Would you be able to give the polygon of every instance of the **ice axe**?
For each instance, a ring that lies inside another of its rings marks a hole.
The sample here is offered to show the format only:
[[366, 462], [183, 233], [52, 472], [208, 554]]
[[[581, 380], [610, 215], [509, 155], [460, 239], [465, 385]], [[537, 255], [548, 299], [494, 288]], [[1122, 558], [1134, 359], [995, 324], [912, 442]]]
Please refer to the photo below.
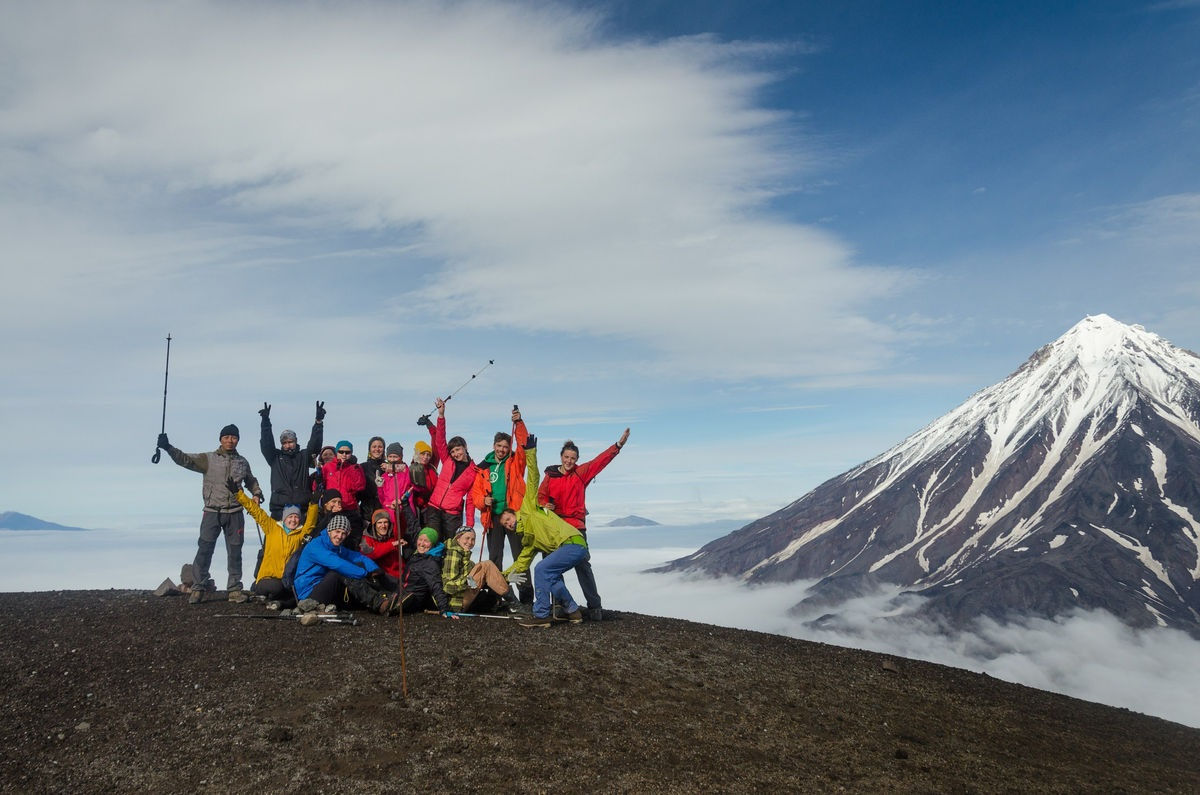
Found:
[[[165, 433], [165, 420], [167, 393], [167, 387], [169, 371], [169, 358], [171, 338], [170, 332], [166, 339], [167, 344], [166, 349], [166, 364], [164, 372], [164, 385], [163, 398], [162, 421], [160, 435]], [[161, 450], [156, 446], [156, 450], [152, 458], [152, 463], [157, 464], [161, 458]]]
[[[443, 401], [448, 402], [466, 386], [486, 369], [494, 364], [494, 360], [488, 360], [488, 363], [479, 370], [471, 375], [463, 384], [447, 396]], [[429, 424], [430, 414], [427, 413], [418, 418], [417, 424], [422, 425]]]

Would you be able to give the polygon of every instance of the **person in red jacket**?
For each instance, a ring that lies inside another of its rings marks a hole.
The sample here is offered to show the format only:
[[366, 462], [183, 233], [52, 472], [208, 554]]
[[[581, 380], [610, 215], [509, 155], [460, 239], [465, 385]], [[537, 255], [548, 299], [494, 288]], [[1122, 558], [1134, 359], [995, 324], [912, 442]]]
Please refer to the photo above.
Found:
[[349, 441], [343, 440], [336, 444], [336, 459], [325, 464], [321, 468], [325, 488], [336, 490], [342, 498], [342, 509], [351, 523], [351, 533], [344, 543], [347, 549], [357, 550], [362, 537], [363, 519], [359, 507], [359, 496], [365, 488], [366, 482], [365, 477], [353, 454], [353, 446]]
[[[577, 529], [586, 540], [586, 510], [585, 492], [588, 485], [616, 456], [628, 440], [630, 429], [626, 428], [618, 441], [593, 459], [578, 465], [579, 449], [570, 439], [565, 442], [560, 452], [560, 465], [547, 467], [538, 491], [537, 504], [553, 512]], [[586, 601], [589, 619], [596, 621], [602, 620], [603, 615], [600, 597], [589, 561], [585, 561], [576, 566], [575, 570]]]
[[475, 526], [475, 508], [470, 502], [466, 502], [466, 522], [463, 521], [463, 505], [474, 482], [477, 468], [471, 459], [464, 439], [458, 435], [446, 441], [445, 401], [439, 398], [434, 401], [439, 413], [433, 436], [435, 454], [441, 463], [441, 469], [426, 509], [426, 525], [436, 531], [439, 538], [451, 538], [460, 526]]
[[[515, 405], [512, 414], [512, 433], [496, 432], [492, 451], [481, 461], [470, 493], [471, 502], [480, 513], [480, 520], [484, 530], [489, 560], [499, 569], [503, 569], [504, 543], [507, 537], [514, 561], [522, 551], [521, 535], [514, 531], [507, 531], [497, 520], [505, 509], [511, 507], [515, 510], [521, 505], [525, 492], [525, 447], [529, 433]], [[528, 585], [520, 589], [520, 600], [528, 604], [533, 602], [532, 586]]]
[[400, 548], [406, 542], [398, 536], [387, 509], [378, 509], [372, 515], [370, 524], [364, 531], [359, 550], [362, 554], [375, 562], [386, 577], [384, 583], [384, 590], [395, 591], [401, 577]]

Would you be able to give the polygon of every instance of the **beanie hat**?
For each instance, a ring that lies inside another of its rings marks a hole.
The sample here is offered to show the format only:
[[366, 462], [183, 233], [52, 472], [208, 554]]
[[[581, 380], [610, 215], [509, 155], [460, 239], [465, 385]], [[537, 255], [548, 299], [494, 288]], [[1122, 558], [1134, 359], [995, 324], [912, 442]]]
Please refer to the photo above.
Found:
[[429, 540], [431, 545], [436, 545], [438, 542], [438, 535], [437, 531], [430, 527], [426, 527], [420, 531], [418, 535], [426, 537]]
[[235, 424], [228, 424], [221, 429], [219, 437], [221, 437], [229, 435], [240, 438], [239, 430]]
[[335, 450], [339, 450], [343, 448], [343, 447], [347, 448], [351, 451], [353, 451], [353, 445], [349, 441], [345, 440], [341, 440], [337, 442]]
[[415, 453], [419, 453], [426, 452], [432, 453], [432, 449], [428, 443], [424, 441], [417, 441], [414, 446]]
[[325, 450], [328, 450], [336, 452], [334, 446], [330, 445], [325, 445], [320, 449], [320, 454], [323, 454]]
[[334, 516], [328, 524], [328, 530], [343, 530], [349, 533], [350, 527], [350, 523], [347, 517], [339, 514]]
[[289, 439], [294, 442], [298, 442], [298, 436], [294, 430], [286, 429], [280, 433], [280, 442], [282, 443], [288, 441]]
[[471, 526], [460, 526], [455, 532], [455, 537], [464, 533], [469, 532], [475, 533], [475, 528]]
[[290, 515], [296, 515], [298, 518], [301, 514], [299, 507], [295, 505], [286, 505], [282, 512], [281, 519], [286, 519]]
[[402, 458], [404, 453], [403, 446], [396, 442], [387, 445], [386, 451], [386, 455], [390, 455], [395, 454]]
[[334, 499], [343, 499], [343, 498], [339, 490], [335, 488], [327, 488], [324, 492], [321, 498], [321, 504], [323, 505]]

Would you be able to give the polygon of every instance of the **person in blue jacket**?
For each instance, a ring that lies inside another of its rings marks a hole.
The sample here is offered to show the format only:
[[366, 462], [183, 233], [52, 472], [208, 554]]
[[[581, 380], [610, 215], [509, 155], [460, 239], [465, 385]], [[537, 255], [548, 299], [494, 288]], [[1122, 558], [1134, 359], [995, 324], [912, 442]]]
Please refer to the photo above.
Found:
[[377, 583], [380, 570], [377, 564], [366, 556], [342, 545], [350, 531], [350, 522], [345, 516], [335, 514], [324, 532], [313, 538], [300, 553], [293, 582], [297, 600], [311, 598], [322, 604], [333, 604], [341, 606], [354, 602], [382, 615], [400, 612], [401, 604], [397, 594], [384, 592]]

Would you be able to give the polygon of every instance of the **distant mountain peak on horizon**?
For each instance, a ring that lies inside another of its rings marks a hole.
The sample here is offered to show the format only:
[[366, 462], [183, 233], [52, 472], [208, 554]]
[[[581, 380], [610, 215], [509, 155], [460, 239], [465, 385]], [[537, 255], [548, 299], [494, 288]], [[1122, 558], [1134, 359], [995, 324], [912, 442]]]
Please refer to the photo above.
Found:
[[88, 528], [67, 526], [43, 520], [33, 516], [13, 511], [0, 512], [0, 530], [19, 531], [38, 530], [61, 531], [84, 531]]
[[[1200, 497], [1200, 358], [1137, 325], [1126, 325], [1104, 314], [1088, 316], [1033, 355], [1006, 379], [979, 392], [884, 453], [831, 480], [781, 510], [671, 565], [677, 568], [695, 567], [752, 581], [821, 579], [814, 591], [858, 590], [872, 583], [894, 583], [932, 597], [958, 618], [1023, 610], [1051, 614], [1074, 607], [1104, 607], [1134, 623], [1170, 624], [1200, 631]], [[735, 538], [750, 550], [734, 551]]]

